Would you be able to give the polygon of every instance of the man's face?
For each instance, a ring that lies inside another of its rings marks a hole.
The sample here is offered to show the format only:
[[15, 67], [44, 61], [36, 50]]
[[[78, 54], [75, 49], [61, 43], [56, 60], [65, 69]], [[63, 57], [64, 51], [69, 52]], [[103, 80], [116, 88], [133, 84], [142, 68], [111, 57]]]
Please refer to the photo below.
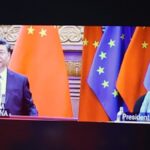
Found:
[[7, 49], [6, 45], [0, 45], [0, 68], [3, 68], [7, 66], [10, 58], [10, 54]]

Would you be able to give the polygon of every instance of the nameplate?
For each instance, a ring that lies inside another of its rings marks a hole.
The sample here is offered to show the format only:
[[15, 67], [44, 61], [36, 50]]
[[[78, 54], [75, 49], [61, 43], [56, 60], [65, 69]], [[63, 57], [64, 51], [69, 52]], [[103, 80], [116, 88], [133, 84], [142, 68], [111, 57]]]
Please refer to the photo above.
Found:
[[11, 116], [11, 115], [8, 109], [6, 109], [2, 108], [1, 110], [0, 108], [0, 116], [3, 117], [7, 117]]
[[141, 121], [150, 122], [150, 113], [140, 113], [138, 114], [132, 113], [126, 112], [128, 113], [123, 113], [121, 117], [121, 121]]

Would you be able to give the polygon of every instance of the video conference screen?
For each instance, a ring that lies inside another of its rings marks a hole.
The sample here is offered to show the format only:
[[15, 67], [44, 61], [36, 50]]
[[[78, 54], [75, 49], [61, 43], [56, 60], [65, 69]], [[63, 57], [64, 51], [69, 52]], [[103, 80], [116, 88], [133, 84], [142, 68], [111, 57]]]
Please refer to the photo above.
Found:
[[146, 26], [101, 26], [53, 25], [1, 25], [0, 28], [0, 83], [0, 98], [1, 107], [0, 116], [6, 116], [11, 117], [16, 116], [37, 117], [73, 119], [79, 121], [98, 122], [121, 121], [149, 122], [150, 102], [150, 68], [149, 64], [150, 60], [150, 52], [149, 48], [150, 36], [150, 27]]

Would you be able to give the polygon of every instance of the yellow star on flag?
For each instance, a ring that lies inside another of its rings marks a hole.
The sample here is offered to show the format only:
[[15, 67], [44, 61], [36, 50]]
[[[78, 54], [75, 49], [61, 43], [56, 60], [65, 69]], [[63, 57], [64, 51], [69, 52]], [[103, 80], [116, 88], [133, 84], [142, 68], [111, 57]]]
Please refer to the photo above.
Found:
[[104, 80], [102, 84], [104, 88], [109, 87], [109, 81]]
[[115, 40], [110, 39], [109, 43], [107, 44], [111, 47], [110, 48], [114, 46], [115, 46]]
[[118, 92], [115, 88], [114, 91], [112, 93], [114, 97], [118, 96]]
[[119, 37], [123, 40], [125, 39], [125, 34], [123, 34]]
[[101, 59], [102, 61], [105, 57], [106, 59], [106, 52], [105, 54], [102, 50], [101, 53], [99, 56]]
[[97, 48], [99, 44], [99, 42], [98, 41], [94, 41], [93, 44], [94, 47]]
[[83, 40], [83, 45], [86, 46], [88, 45], [88, 40], [86, 39]]
[[47, 33], [47, 30], [42, 28], [39, 33], [41, 36], [42, 37], [46, 36], [47, 35], [46, 31]]
[[142, 44], [142, 48], [147, 48], [148, 47], [148, 43], [146, 43], [145, 40]]
[[32, 36], [35, 30], [31, 25], [28, 29], [27, 27], [28, 33], [28, 34], [32, 34]]
[[99, 74], [104, 73], [104, 68], [100, 67], [97, 69], [97, 71]]

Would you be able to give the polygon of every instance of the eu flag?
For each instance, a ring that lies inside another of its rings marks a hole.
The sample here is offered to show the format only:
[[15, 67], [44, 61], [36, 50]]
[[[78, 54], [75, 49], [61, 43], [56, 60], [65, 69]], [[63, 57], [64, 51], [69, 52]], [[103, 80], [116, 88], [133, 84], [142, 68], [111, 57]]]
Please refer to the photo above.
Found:
[[95, 55], [93, 61], [89, 74], [88, 79], [88, 83], [91, 88], [98, 98], [98, 99], [104, 108], [111, 120], [116, 120], [116, 116], [120, 106], [124, 106], [124, 111], [128, 111], [127, 107], [119, 95], [118, 91], [116, 89], [116, 82], [117, 78], [124, 55], [132, 36], [134, 29], [134, 27], [126, 26], [107, 26], [104, 33]]

